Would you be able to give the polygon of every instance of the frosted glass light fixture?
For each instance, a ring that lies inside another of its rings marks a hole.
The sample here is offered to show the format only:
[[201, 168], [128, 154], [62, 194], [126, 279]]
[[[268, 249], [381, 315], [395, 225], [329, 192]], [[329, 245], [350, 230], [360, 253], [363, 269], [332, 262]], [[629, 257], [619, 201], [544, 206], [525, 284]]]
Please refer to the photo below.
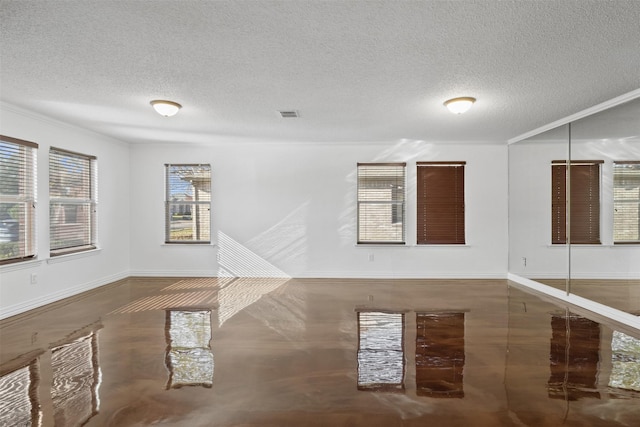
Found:
[[157, 113], [163, 116], [168, 117], [175, 115], [182, 107], [181, 105], [175, 102], [166, 100], [154, 100], [150, 102], [150, 103], [154, 109]]
[[444, 104], [449, 110], [451, 112], [455, 114], [461, 114], [469, 110], [473, 104], [477, 100], [472, 97], [459, 97], [457, 98], [450, 99], [444, 102]]

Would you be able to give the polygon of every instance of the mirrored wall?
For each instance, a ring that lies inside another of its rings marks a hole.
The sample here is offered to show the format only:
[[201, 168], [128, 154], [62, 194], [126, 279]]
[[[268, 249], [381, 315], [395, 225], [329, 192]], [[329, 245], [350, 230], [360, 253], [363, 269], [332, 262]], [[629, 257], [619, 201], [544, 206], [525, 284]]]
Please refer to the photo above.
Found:
[[513, 274], [589, 300], [632, 314], [640, 315], [640, 96], [630, 100], [513, 143], [509, 147], [509, 272]]

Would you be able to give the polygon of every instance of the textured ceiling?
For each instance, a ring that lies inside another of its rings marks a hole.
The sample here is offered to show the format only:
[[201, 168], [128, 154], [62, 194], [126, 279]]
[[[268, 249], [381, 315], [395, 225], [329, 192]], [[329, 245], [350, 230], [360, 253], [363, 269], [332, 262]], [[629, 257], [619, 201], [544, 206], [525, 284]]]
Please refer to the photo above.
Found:
[[[640, 87], [640, 1], [304, 1], [208, 1], [80, 0], [60, 1], [0, 0], [1, 43], [0, 101], [132, 142], [164, 141], [205, 143], [233, 137], [309, 141], [394, 141], [402, 139], [436, 141], [503, 141]], [[475, 96], [478, 100], [473, 109], [460, 117], [448, 113], [441, 103], [454, 96]], [[165, 119], [154, 112], [148, 102], [157, 98], [174, 100], [185, 106], [177, 116]], [[277, 110], [298, 110], [299, 119], [282, 119]]]

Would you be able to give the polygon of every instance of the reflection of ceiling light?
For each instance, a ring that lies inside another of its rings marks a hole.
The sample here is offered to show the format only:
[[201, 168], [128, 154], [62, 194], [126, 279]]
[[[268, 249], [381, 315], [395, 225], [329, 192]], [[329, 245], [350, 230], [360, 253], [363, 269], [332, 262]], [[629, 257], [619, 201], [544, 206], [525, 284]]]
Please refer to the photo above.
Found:
[[446, 101], [444, 104], [452, 113], [457, 114], [461, 114], [465, 112], [470, 109], [473, 104], [476, 100], [476, 99], [472, 97], [459, 97], [455, 98]]
[[182, 107], [181, 105], [175, 102], [170, 101], [166, 100], [154, 100], [150, 102], [153, 107], [157, 113], [163, 116], [168, 117], [175, 115]]

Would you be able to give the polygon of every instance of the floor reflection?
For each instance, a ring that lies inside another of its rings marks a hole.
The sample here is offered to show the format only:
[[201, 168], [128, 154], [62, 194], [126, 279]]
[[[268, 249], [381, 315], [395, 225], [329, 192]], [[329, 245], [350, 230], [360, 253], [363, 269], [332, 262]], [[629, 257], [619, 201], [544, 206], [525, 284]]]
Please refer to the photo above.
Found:
[[629, 390], [640, 392], [640, 340], [618, 331], [614, 331], [611, 344], [612, 350], [612, 369], [609, 382], [609, 386], [616, 389]]
[[[640, 332], [583, 312], [573, 313], [568, 308], [506, 285], [503, 281], [467, 281], [290, 279], [280, 287], [278, 278], [225, 279], [136, 278], [8, 321], [0, 321], [0, 426], [127, 426], [160, 425], [206, 427], [362, 426], [371, 427], [465, 426], [482, 427], [509, 426], [555, 427], [560, 426], [637, 427], [640, 413]], [[208, 294], [193, 298], [199, 290]]]
[[45, 351], [36, 350], [3, 366], [0, 370], [0, 426], [40, 426], [42, 422], [42, 413], [38, 390], [40, 380], [39, 365], [39, 356]]
[[571, 313], [567, 314], [553, 314], [551, 318], [552, 335], [550, 346], [550, 377], [548, 383], [548, 393], [551, 398], [573, 401], [584, 398], [600, 398], [600, 393], [597, 389], [598, 383], [598, 374], [600, 347], [600, 324], [580, 316]]
[[464, 328], [465, 322], [465, 313], [416, 313], [417, 324], [416, 345], [416, 381], [417, 395], [422, 396], [448, 398], [464, 398], [463, 379], [463, 371], [465, 363], [465, 350], [464, 346], [465, 332]]
[[404, 313], [368, 312], [358, 312], [358, 381], [357, 385], [359, 390], [374, 391], [400, 391], [404, 389], [405, 358], [404, 353]]
[[51, 350], [51, 362], [53, 375], [51, 389], [55, 424], [60, 426], [83, 425], [90, 419], [98, 413], [100, 404], [99, 397], [99, 390], [101, 379], [101, 374], [98, 356], [98, 330], [102, 325], [92, 327], [89, 331], [81, 331], [66, 339], [61, 343], [53, 344]]
[[165, 361], [170, 374], [167, 384], [167, 389], [178, 388], [185, 386], [197, 386], [212, 387], [214, 370], [214, 358], [210, 345], [212, 336], [211, 325], [211, 310], [167, 310], [165, 328], [167, 345]]

